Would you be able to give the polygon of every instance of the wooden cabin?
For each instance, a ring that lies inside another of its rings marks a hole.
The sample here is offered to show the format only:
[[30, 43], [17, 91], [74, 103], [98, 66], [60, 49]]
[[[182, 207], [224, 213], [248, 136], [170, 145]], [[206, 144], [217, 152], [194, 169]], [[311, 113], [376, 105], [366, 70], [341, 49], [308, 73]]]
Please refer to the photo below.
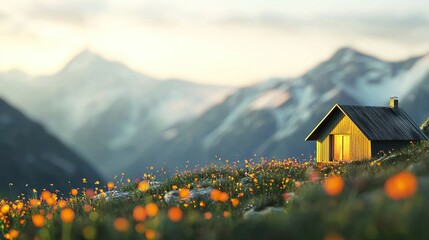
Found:
[[429, 139], [419, 128], [406, 113], [404, 110], [398, 107], [398, 100], [395, 96], [390, 99], [390, 107], [356, 106], [336, 104], [305, 139], [307, 141], [311, 140], [316, 142], [316, 158], [317, 162], [328, 163], [342, 161], [349, 161], [369, 159], [388, 151], [401, 148], [415, 141], [428, 140]]

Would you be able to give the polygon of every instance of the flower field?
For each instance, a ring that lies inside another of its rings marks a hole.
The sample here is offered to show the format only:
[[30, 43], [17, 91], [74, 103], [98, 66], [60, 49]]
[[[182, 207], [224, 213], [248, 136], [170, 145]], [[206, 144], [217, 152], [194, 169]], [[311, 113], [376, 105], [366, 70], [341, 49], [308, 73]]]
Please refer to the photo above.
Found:
[[300, 163], [294, 159], [250, 161], [242, 163], [225, 163], [178, 173], [162, 182], [158, 182], [151, 173], [144, 174], [141, 179], [131, 180], [124, 175], [107, 183], [82, 181], [82, 187], [72, 189], [67, 193], [50, 190], [35, 189], [32, 196], [20, 196], [15, 200], [0, 199], [0, 226], [1, 236], [6, 239], [230, 239], [389, 239], [393, 238], [421, 239], [426, 237], [429, 215], [429, 144], [423, 143], [392, 153], [381, 160], [325, 165], [318, 165], [311, 160]]

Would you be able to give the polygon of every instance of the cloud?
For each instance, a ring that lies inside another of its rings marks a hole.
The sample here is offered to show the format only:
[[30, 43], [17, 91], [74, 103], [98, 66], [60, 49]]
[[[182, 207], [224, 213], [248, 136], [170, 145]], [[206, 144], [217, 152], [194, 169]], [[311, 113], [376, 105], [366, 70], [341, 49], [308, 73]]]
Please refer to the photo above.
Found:
[[91, 17], [101, 12], [107, 7], [107, 1], [97, 0], [88, 1], [78, 0], [74, 1], [70, 0], [54, 1], [49, 1], [45, 0], [34, 4], [26, 10], [30, 17], [50, 21], [64, 23], [69, 23], [77, 25], [82, 25]]
[[342, 35], [346, 34], [359, 35], [392, 40], [407, 43], [426, 43], [429, 37], [429, 18], [422, 14], [411, 14], [402, 16], [383, 14], [365, 14], [347, 15], [343, 14], [308, 17], [305, 18], [276, 13], [262, 13], [254, 15], [239, 15], [227, 16], [213, 22], [224, 27], [257, 27], [290, 32], [302, 32], [315, 31], [324, 32], [327, 34], [338, 34]]

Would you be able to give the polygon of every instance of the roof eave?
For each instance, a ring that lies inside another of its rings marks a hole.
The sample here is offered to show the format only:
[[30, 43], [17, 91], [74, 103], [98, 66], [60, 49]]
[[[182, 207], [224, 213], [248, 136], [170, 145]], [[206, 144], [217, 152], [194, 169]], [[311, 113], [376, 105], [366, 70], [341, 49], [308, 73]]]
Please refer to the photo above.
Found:
[[311, 138], [313, 134], [325, 120], [331, 113], [334, 109], [338, 107], [344, 114], [344, 111], [340, 108], [338, 104], [335, 104], [325, 116], [316, 126], [308, 135], [305, 139], [305, 141], [309, 141], [309, 140], [313, 141], [318, 139], [316, 138]]

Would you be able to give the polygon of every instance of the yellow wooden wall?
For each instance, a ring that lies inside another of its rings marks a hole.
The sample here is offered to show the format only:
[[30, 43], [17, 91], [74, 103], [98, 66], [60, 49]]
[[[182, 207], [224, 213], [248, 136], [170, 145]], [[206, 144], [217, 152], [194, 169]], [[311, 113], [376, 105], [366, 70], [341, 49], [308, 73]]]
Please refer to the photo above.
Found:
[[316, 158], [317, 162], [329, 162], [330, 154], [330, 134], [350, 134], [350, 160], [356, 160], [371, 159], [371, 141], [367, 139], [363, 133], [359, 129], [351, 120], [350, 118], [346, 116], [340, 111], [335, 111], [337, 112], [333, 113], [329, 121], [321, 130], [319, 134], [319, 138], [316, 143]]

